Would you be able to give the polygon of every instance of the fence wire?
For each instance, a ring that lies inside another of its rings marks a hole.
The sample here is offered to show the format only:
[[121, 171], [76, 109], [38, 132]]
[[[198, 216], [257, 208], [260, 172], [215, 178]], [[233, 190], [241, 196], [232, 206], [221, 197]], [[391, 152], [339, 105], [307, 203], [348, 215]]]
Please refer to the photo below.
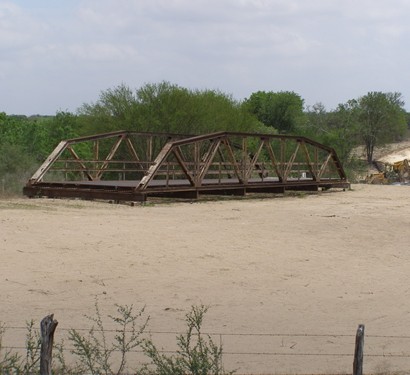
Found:
[[[314, 339], [327, 338], [352, 338], [351, 345], [352, 351], [348, 353], [344, 352], [307, 352], [302, 351], [298, 352], [262, 351], [241, 351], [229, 350], [229, 345], [223, 345], [224, 349], [223, 356], [263, 356], [300, 357], [353, 357], [354, 340], [355, 334], [317, 333], [257, 333], [225, 332], [202, 332], [202, 334], [212, 337], [218, 337], [221, 344], [225, 342], [224, 338], [233, 338], [237, 337], [242, 339], [251, 338], [310, 338]], [[365, 357], [374, 358], [410, 358], [410, 352], [384, 352], [380, 353], [376, 352], [371, 352], [375, 349], [373, 344], [370, 349], [368, 348], [364, 355]], [[410, 335], [391, 335], [365, 334], [365, 340], [377, 339], [400, 340], [410, 340]], [[152, 330], [144, 332], [149, 335], [165, 335], [171, 337], [175, 337], [186, 333], [182, 331], [173, 331]], [[13, 331], [27, 331], [27, 327], [23, 326], [4, 326], [8, 335], [12, 334], [14, 337]], [[80, 332], [89, 332], [91, 328], [67, 328], [61, 327], [56, 330], [67, 333], [73, 330]], [[5, 350], [25, 350], [26, 346], [14, 345], [2, 345], [1, 348]], [[179, 350], [158, 350], [163, 354], [177, 354]], [[104, 333], [119, 333], [118, 329], [104, 329]], [[75, 348], [67, 346], [61, 350], [68, 352], [72, 352]], [[143, 350], [138, 350], [134, 349], [129, 351], [131, 353], [144, 353]], [[132, 332], [130, 330], [126, 330], [127, 334]], [[382, 342], [378, 347], [384, 347]], [[119, 351], [115, 349], [114, 352]]]

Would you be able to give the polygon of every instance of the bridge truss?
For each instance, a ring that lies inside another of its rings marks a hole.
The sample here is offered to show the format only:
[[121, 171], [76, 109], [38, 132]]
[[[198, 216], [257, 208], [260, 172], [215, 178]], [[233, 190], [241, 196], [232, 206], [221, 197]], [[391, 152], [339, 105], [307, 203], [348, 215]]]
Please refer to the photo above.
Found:
[[171, 197], [194, 198], [207, 194], [226, 195], [244, 195], [251, 192], [270, 193], [283, 193], [287, 190], [316, 191], [320, 189], [339, 188], [346, 188], [350, 186], [343, 168], [334, 149], [303, 137], [278, 135], [221, 132], [197, 136], [155, 133], [141, 133], [125, 131], [120, 131], [62, 141], [29, 180], [23, 190], [24, 194], [30, 197], [75, 197], [85, 199], [98, 199], [120, 201], [145, 201], [148, 197], [165, 196]]

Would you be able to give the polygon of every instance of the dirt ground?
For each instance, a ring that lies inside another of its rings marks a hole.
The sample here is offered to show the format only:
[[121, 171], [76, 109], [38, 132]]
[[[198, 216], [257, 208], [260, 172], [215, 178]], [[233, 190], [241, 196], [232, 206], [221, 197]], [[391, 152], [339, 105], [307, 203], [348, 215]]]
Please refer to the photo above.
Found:
[[146, 305], [146, 314], [151, 316], [149, 327], [157, 344], [166, 348], [174, 340], [175, 334], [160, 333], [183, 331], [185, 314], [192, 305], [204, 304], [210, 306], [204, 326], [204, 331], [214, 333], [215, 341], [224, 343], [226, 369], [237, 368], [239, 373], [349, 373], [352, 368], [355, 332], [359, 323], [366, 324], [365, 355], [365, 372], [410, 370], [410, 186], [385, 186], [353, 185], [351, 191], [337, 191], [272, 198], [131, 206], [73, 200], [20, 199], [0, 200], [0, 293], [1, 297], [0, 318], [9, 328], [4, 345], [23, 345], [16, 342], [27, 319], [38, 321], [51, 312], [59, 322], [56, 338], [63, 336], [68, 328], [86, 328], [91, 326], [83, 314], [93, 314], [96, 296], [103, 315], [115, 312], [114, 304], [133, 304], [137, 308]]

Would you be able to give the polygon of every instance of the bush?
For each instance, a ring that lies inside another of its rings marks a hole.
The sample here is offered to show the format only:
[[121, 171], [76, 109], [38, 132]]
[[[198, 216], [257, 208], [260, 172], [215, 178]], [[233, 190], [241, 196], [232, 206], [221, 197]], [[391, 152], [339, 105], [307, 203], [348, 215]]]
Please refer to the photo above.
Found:
[[22, 189], [25, 184], [34, 171], [37, 165], [28, 155], [26, 155], [24, 150], [19, 146], [7, 144], [0, 144], [0, 196], [8, 196], [17, 194], [21, 194]]
[[[142, 343], [141, 337], [146, 327], [149, 317], [137, 328], [136, 322], [141, 318], [144, 312], [144, 307], [136, 313], [133, 312], [133, 306], [124, 306], [116, 305], [117, 311], [117, 316], [108, 316], [116, 326], [114, 340], [110, 344], [107, 340], [107, 331], [104, 327], [97, 300], [95, 306], [95, 317], [86, 317], [94, 323], [88, 333], [87, 337], [81, 334], [75, 329], [69, 330], [69, 341], [73, 344], [74, 348], [72, 352], [80, 361], [75, 365], [80, 373], [89, 373], [95, 375], [117, 375], [121, 374], [126, 367], [127, 357], [131, 351]], [[112, 361], [114, 352], [120, 352], [120, 360], [118, 365], [115, 370]]]
[[223, 367], [222, 358], [222, 347], [215, 344], [210, 336], [202, 334], [201, 329], [205, 313], [209, 308], [202, 305], [198, 307], [193, 306], [190, 312], [186, 315], [187, 333], [177, 336], [177, 354], [173, 356], [162, 354], [160, 352], [151, 340], [144, 340], [143, 349], [145, 353], [152, 361], [151, 366], [146, 366], [143, 371], [144, 374], [169, 375], [185, 375], [189, 374], [196, 375], [219, 375], [226, 374]]
[[34, 327], [34, 321], [32, 320], [26, 323], [27, 333], [26, 332], [25, 352], [25, 357], [13, 352], [9, 349], [5, 349], [2, 345], [3, 336], [6, 331], [4, 324], [0, 324], [0, 374], [33, 375], [39, 373], [40, 349], [41, 343], [39, 333]]

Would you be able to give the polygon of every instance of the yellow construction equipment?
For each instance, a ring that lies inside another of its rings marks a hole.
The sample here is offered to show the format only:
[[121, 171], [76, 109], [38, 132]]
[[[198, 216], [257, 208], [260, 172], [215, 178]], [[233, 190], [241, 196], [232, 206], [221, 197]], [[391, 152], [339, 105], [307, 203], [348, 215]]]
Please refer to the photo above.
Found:
[[378, 173], [374, 173], [366, 177], [366, 182], [370, 184], [378, 184], [403, 183], [410, 183], [410, 163], [408, 159], [405, 159], [400, 161], [394, 162], [393, 164], [387, 163], [375, 162], [375, 165], [379, 171]]
[[386, 177], [386, 173], [384, 172], [380, 172], [378, 173], [374, 173], [370, 175], [367, 176], [365, 181], [369, 184], [388, 184], [389, 182], [388, 178]]
[[410, 164], [408, 159], [404, 159], [404, 160], [393, 163], [393, 171], [397, 173], [399, 178], [400, 182], [405, 183], [410, 181]]

